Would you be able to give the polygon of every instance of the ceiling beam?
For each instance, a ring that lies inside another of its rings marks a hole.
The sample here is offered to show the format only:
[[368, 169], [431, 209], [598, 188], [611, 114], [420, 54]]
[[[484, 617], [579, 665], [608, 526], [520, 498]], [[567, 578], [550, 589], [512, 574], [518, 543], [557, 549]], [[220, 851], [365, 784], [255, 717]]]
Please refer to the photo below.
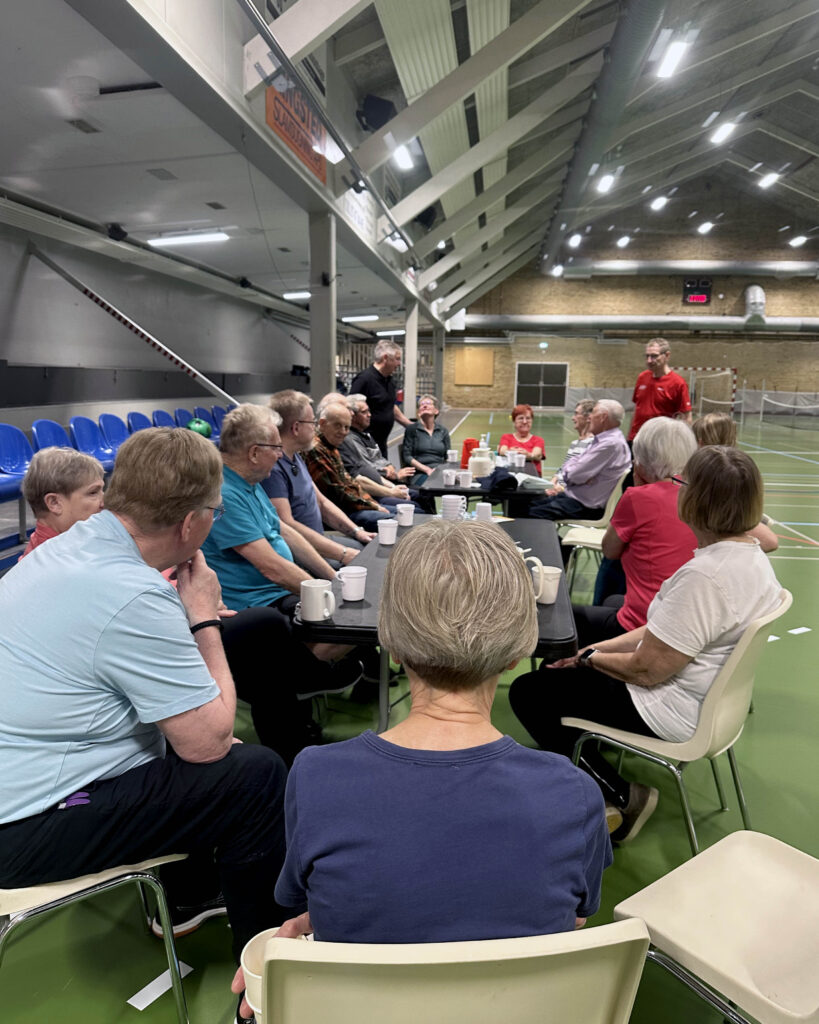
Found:
[[478, 273], [472, 280], [449, 294], [443, 299], [441, 313], [442, 317], [459, 308], [464, 304], [463, 300], [476, 291], [477, 287], [507, 268], [510, 263], [526, 254], [535, 254], [539, 245], [542, 229], [536, 228], [521, 241], [506, 252], [501, 255], [491, 264]]
[[547, 51], [517, 64], [509, 69], [509, 90], [514, 89], [585, 57], [607, 45], [610, 40], [617, 22], [613, 21], [600, 28], [585, 34], [567, 43]]
[[[806, 199], [814, 205], [819, 204], [819, 194], [808, 187], [808, 186], [797, 183], [786, 175], [777, 182], [777, 188], [782, 188], [790, 191]], [[726, 162], [733, 164], [748, 173], [755, 162], [740, 155], [733, 153], [727, 156]]]
[[341, 67], [358, 59], [377, 49], [387, 45], [380, 23], [377, 19], [357, 29], [351, 29], [345, 32], [335, 35], [333, 42], [333, 59], [336, 66]]
[[491, 277], [476, 287], [461, 300], [460, 306], [467, 309], [482, 296], [501, 284], [524, 266], [534, 261], [538, 252], [539, 245], [535, 244], [516, 259], [505, 265]]
[[[816, 16], [817, 10], [816, 0], [803, 0], [790, 8], [782, 10], [770, 17], [754, 24], [739, 32], [732, 32], [696, 53], [692, 60], [679, 69], [673, 79], [673, 85], [676, 89], [680, 81], [687, 75], [695, 71], [699, 73], [709, 64], [723, 59], [742, 47], [756, 42], [770, 35], [780, 33], [797, 22]], [[633, 106], [645, 95], [663, 86], [672, 84], [670, 80], [659, 79], [655, 77], [641, 90], [635, 93], [627, 106]]]
[[442, 293], [448, 293], [453, 291], [462, 284], [471, 284], [472, 279], [501, 254], [532, 234], [536, 230], [533, 226], [537, 218], [525, 221], [516, 228], [512, 229], [493, 241], [491, 245], [477, 253], [472, 259], [468, 260], [452, 271], [438, 284]]
[[587, 4], [590, 0], [540, 0], [539, 3], [464, 62], [444, 77], [382, 127], [367, 138], [353, 152], [353, 157], [363, 170], [369, 173], [388, 160], [395, 148], [414, 139], [422, 129], [455, 103], [475, 92], [490, 75], [508, 65], [558, 28]]
[[[471, 174], [502, 153], [593, 83], [602, 65], [602, 56], [595, 55], [576, 68], [489, 136], [482, 140], [395, 205], [391, 210], [392, 217], [401, 227]], [[392, 230], [386, 218], [379, 218], [379, 238]]]

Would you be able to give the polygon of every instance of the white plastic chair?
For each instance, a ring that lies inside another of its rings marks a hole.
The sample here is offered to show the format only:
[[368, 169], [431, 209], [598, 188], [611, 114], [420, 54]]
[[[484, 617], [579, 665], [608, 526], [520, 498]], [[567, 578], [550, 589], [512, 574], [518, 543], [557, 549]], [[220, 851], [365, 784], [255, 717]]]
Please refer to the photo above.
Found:
[[602, 539], [614, 513], [617, 504], [622, 494], [622, 485], [630, 469], [625, 471], [617, 481], [607, 501], [602, 518], [598, 520], [584, 520], [570, 519], [556, 521], [556, 527], [569, 526], [568, 530], [561, 536], [561, 545], [571, 549], [566, 569], [570, 594], [574, 583], [577, 554], [578, 549], [588, 549], [598, 553], [597, 561], [598, 567], [602, 556]]
[[709, 758], [722, 810], [727, 810], [724, 793], [714, 759], [723, 752], [727, 753], [744, 826], [751, 828], [737, 765], [732, 748], [741, 735], [750, 706], [757, 663], [767, 641], [766, 627], [790, 608], [793, 596], [784, 588], [780, 593], [780, 603], [774, 611], [750, 623], [711, 686], [703, 702], [696, 731], [691, 739], [680, 743], [658, 739], [615, 729], [589, 720], [567, 717], [561, 719], [562, 725], [583, 731], [574, 748], [574, 761], [578, 764], [583, 744], [590, 739], [603, 741], [617, 748], [640, 756], [667, 769], [676, 781], [693, 855], [699, 852], [692, 814], [682, 775], [683, 768], [689, 763], [704, 757]]
[[144, 907], [147, 911], [142, 885], [147, 885], [156, 895], [158, 915], [162, 924], [165, 949], [179, 1024], [190, 1024], [173, 935], [173, 927], [163, 885], [151, 870], [162, 864], [185, 859], [185, 854], [155, 858], [135, 864], [114, 867], [100, 872], [71, 879], [15, 889], [0, 889], [0, 966], [8, 938], [15, 928], [32, 918], [126, 884], [137, 884]]
[[621, 496], [623, 483], [631, 468], [630, 466], [616, 482], [606, 503], [602, 518], [594, 520], [586, 520], [570, 517], [554, 521], [557, 527], [570, 526], [585, 527], [604, 530], [608, 527], [617, 504]]
[[748, 1024], [747, 1018], [727, 1001], [763, 1024], [818, 1024], [819, 1016], [819, 860], [766, 835], [747, 831], [733, 833], [614, 908], [615, 919], [639, 919], [647, 923], [652, 945], [647, 958], [665, 968], [735, 1024]]
[[360, 1024], [362, 1018], [388, 1024], [539, 1024], [545, 1020], [589, 1024], [627, 1024], [648, 949], [648, 933], [642, 922], [631, 920], [567, 933], [496, 940], [399, 945], [311, 942], [274, 937], [266, 943], [262, 999], [264, 1024]]

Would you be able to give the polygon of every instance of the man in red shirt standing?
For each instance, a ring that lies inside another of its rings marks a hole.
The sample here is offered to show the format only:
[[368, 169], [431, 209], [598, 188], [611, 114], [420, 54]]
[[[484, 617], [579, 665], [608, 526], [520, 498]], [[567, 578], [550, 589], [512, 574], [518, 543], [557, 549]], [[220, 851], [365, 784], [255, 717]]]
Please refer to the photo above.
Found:
[[642, 424], [648, 420], [660, 416], [682, 419], [690, 425], [692, 420], [690, 399], [687, 385], [681, 376], [668, 369], [670, 350], [668, 342], [663, 338], [658, 337], [651, 340], [646, 346], [645, 355], [647, 367], [637, 378], [633, 398], [635, 409], [628, 438], [630, 443]]

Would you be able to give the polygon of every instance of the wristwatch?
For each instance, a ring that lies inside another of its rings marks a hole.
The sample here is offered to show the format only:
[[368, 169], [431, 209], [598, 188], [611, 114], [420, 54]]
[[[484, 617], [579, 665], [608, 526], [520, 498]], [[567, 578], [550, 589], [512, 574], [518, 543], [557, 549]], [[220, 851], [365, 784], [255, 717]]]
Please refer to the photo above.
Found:
[[592, 647], [588, 647], [579, 657], [579, 664], [587, 665], [591, 665], [591, 658], [593, 654], [597, 653], [597, 649]]

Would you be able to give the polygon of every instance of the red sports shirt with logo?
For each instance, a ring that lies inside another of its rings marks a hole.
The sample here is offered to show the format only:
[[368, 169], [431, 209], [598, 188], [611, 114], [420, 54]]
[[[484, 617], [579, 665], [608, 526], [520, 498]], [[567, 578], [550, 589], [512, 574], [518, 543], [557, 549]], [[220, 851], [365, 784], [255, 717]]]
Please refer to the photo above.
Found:
[[638, 375], [633, 395], [635, 409], [628, 438], [629, 442], [633, 439], [642, 424], [648, 420], [660, 416], [672, 417], [678, 413], [688, 413], [692, 408], [687, 385], [681, 376], [671, 371], [658, 378], [654, 377], [650, 370], [645, 370]]

